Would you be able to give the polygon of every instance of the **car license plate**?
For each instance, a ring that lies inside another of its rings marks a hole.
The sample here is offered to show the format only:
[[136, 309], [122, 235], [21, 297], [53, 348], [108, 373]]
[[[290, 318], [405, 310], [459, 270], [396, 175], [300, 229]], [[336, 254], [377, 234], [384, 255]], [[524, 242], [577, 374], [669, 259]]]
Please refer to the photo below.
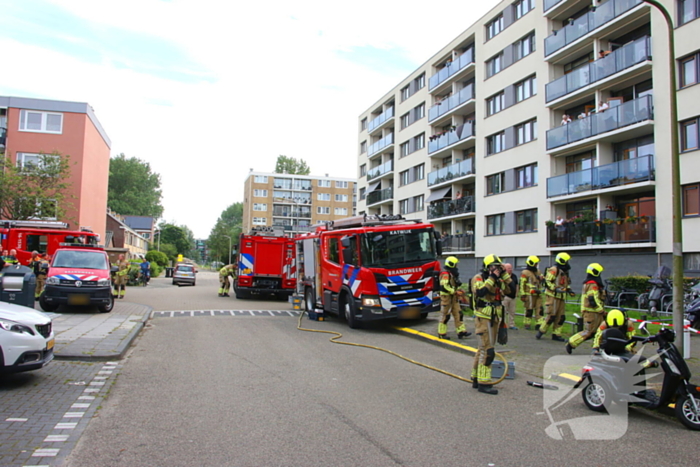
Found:
[[83, 294], [70, 294], [68, 297], [68, 304], [71, 305], [88, 305], [90, 302], [89, 295]]
[[47, 341], [47, 346], [46, 350], [50, 350], [54, 347], [55, 343], [55, 339], [51, 339]]
[[420, 317], [420, 309], [416, 307], [407, 307], [399, 310], [399, 318], [402, 319], [416, 319]]

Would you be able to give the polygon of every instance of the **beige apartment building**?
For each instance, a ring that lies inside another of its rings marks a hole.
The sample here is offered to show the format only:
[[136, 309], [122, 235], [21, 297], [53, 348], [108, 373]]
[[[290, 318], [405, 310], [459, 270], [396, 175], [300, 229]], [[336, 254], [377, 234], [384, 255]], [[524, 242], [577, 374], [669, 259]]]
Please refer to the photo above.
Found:
[[272, 226], [284, 226], [284, 231], [291, 234], [308, 231], [315, 224], [351, 216], [355, 214], [354, 207], [355, 202], [354, 195], [356, 179], [340, 178], [326, 176], [312, 176], [256, 172], [250, 171], [244, 185], [243, 222], [243, 232], [249, 232], [252, 227]]
[[[670, 84], [668, 32], [662, 14], [641, 0], [522, 0], [501, 2], [364, 111], [358, 120], [358, 213], [401, 214], [430, 221], [445, 234], [445, 254], [458, 254], [469, 263], [494, 252], [521, 267], [529, 254], [546, 258], [563, 250], [578, 258], [574, 266], [584, 269], [591, 260], [603, 263], [610, 272], [652, 273], [659, 264], [671, 265], [672, 233], [671, 132], [679, 131], [683, 206], [684, 256], [686, 273], [700, 272], [700, 189], [699, 115], [700, 7], [698, 0], [661, 0], [674, 18], [676, 83]], [[679, 126], [673, 126], [669, 102], [677, 95]]]

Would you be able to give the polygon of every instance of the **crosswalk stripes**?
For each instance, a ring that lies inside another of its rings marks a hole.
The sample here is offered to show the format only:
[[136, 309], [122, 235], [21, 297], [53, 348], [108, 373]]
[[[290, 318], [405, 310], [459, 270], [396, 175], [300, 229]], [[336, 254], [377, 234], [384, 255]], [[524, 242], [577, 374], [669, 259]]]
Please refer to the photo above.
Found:
[[154, 311], [152, 315], [153, 318], [162, 317], [166, 318], [183, 317], [214, 316], [237, 316], [272, 317], [277, 316], [294, 317], [298, 317], [301, 311], [297, 310], [178, 310], [176, 311]]

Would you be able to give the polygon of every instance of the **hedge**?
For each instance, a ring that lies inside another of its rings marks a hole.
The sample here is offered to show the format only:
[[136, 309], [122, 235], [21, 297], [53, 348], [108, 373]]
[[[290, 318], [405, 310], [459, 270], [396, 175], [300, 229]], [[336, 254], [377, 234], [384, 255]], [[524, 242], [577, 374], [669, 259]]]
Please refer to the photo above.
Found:
[[[633, 274], [626, 276], [618, 276], [608, 279], [609, 291], [615, 292], [624, 290], [635, 291], [640, 294], [647, 292], [652, 286], [649, 282], [650, 277], [646, 275]], [[684, 291], [688, 291], [693, 286], [698, 283], [700, 279], [695, 277], [684, 277]]]

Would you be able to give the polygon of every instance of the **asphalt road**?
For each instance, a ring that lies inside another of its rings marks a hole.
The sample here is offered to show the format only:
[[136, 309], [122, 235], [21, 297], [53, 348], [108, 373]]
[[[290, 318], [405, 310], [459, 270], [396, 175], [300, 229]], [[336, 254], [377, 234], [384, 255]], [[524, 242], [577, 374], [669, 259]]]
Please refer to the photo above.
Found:
[[[153, 318], [125, 360], [106, 399], [65, 463], [69, 466], [237, 466], [302, 465], [441, 466], [580, 465], [695, 465], [698, 433], [685, 429], [677, 420], [633, 408], [619, 440], [581, 441], [568, 429], [562, 430], [564, 440], [554, 440], [544, 432], [551, 422], [544, 410], [543, 391], [526, 385], [526, 376], [501, 383], [499, 396], [480, 394], [465, 383], [375, 350], [332, 344], [328, 335], [298, 331], [296, 318], [280, 316], [200, 316]], [[156, 311], [200, 309], [290, 309], [285, 302], [242, 301], [217, 297], [216, 274], [200, 272], [196, 287], [173, 287], [164, 279], [155, 279], [148, 288], [128, 290], [128, 299], [152, 305]], [[356, 331], [335, 320], [314, 322], [304, 319], [304, 327], [342, 331], [343, 340], [380, 346], [435, 367], [467, 376], [472, 358], [376, 327]], [[555, 421], [594, 416], [577, 397], [552, 413]], [[588, 420], [590, 427], [608, 428], [611, 417]]]

